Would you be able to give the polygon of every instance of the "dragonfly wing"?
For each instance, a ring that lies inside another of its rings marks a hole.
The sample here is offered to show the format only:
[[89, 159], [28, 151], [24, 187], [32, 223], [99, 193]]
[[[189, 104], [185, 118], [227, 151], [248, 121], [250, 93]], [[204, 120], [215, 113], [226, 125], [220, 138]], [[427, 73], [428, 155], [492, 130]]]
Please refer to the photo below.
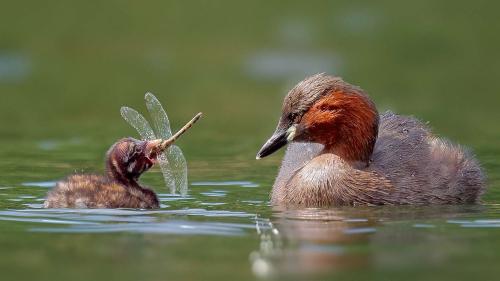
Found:
[[[177, 145], [172, 145], [165, 154], [166, 158], [163, 162], [162, 170], [167, 186], [169, 186], [173, 195], [177, 191], [182, 195], [187, 195], [187, 164], [181, 149]], [[146, 93], [145, 95], [146, 105], [154, 124], [154, 128], [157, 136], [166, 139], [170, 138], [172, 134], [168, 117], [163, 107], [157, 98], [152, 93]]]
[[186, 160], [183, 154], [181, 149], [176, 145], [172, 145], [167, 152], [167, 157], [170, 164], [171, 171], [172, 177], [179, 193], [184, 197], [187, 193], [188, 188], [187, 169], [187, 165]]
[[146, 119], [139, 113], [135, 110], [131, 108], [127, 107], [123, 107], [119, 110], [122, 116], [131, 126], [135, 128], [141, 137], [141, 139], [148, 140], [156, 139], [156, 137], [153, 130]]
[[157, 136], [166, 139], [170, 138], [172, 136], [172, 132], [170, 127], [170, 123], [167, 115], [161, 104], [158, 100], [154, 95], [150, 93], [145, 94], [146, 105], [150, 115], [153, 121], [154, 128]]
[[175, 176], [174, 175], [172, 170], [170, 166], [170, 161], [169, 163], [167, 154], [169, 153], [165, 152], [158, 156], [158, 162], [163, 175], [166, 186], [169, 188], [171, 194], [175, 194], [176, 188]]

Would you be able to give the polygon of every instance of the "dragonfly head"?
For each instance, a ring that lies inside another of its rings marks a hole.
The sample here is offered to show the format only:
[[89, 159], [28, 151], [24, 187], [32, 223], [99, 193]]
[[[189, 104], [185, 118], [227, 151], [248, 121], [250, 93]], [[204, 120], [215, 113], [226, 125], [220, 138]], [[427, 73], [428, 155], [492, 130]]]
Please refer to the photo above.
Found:
[[111, 146], [111, 147], [107, 153], [106, 164], [108, 175], [113, 178], [122, 182], [128, 183], [132, 181], [137, 181], [140, 175], [152, 167], [156, 161], [159, 154], [164, 150], [161, 145], [162, 141], [160, 140], [145, 141], [132, 138], [123, 138]]

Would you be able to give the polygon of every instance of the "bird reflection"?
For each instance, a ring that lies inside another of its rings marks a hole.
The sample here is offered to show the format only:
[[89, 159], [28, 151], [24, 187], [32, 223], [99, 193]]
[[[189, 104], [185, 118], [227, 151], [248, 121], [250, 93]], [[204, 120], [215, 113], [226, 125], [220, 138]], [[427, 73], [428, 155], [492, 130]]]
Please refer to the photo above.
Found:
[[275, 216], [272, 220], [266, 219], [256, 219], [256, 227], [261, 239], [260, 249], [251, 254], [252, 270], [256, 276], [265, 277], [280, 275], [315, 274], [327, 273], [339, 269], [366, 266], [369, 262], [369, 256], [355, 254], [351, 246], [366, 242], [376, 230], [377, 221], [371, 218], [350, 216], [347, 212], [340, 209], [319, 209], [281, 210], [275, 208]]
[[[388, 240], [398, 237], [403, 240], [398, 242], [407, 245], [413, 242], [414, 236], [404, 234], [413, 234], [417, 226], [414, 222], [422, 221], [454, 219], [482, 212], [483, 206], [453, 206], [393, 207], [348, 207], [324, 209], [315, 208], [299, 209], [285, 209], [281, 207], [273, 208], [274, 213], [270, 219], [264, 218], [256, 218], [256, 230], [260, 237], [260, 248], [250, 254], [252, 270], [256, 276], [265, 278], [274, 277], [298, 277], [324, 275], [342, 271], [370, 267], [379, 257], [377, 251], [372, 251], [366, 247], [380, 243], [390, 243]], [[386, 223], [400, 223], [407, 227], [390, 228]], [[379, 231], [384, 227], [384, 232]]]

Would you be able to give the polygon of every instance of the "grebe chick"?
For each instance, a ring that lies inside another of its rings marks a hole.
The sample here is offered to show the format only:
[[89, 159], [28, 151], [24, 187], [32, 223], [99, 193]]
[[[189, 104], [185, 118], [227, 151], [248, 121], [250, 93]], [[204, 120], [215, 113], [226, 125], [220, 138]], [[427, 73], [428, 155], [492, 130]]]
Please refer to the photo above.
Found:
[[105, 176], [84, 174], [72, 175], [61, 181], [50, 191], [44, 204], [44, 208], [159, 208], [159, 201], [157, 195], [151, 189], [141, 186], [138, 181], [140, 176], [154, 165], [159, 155], [172, 144], [202, 116], [199, 112], [194, 118], [169, 139], [165, 140], [155, 140], [145, 141], [132, 138], [123, 138], [111, 146], [106, 155], [106, 172]]
[[282, 109], [282, 114], [275, 132], [257, 154], [257, 159], [267, 156], [289, 143], [283, 162], [273, 187], [271, 201], [275, 204], [310, 206], [408, 204], [452, 204], [477, 202], [484, 190], [485, 180], [481, 167], [473, 155], [466, 149], [433, 135], [428, 127], [413, 117], [401, 116], [389, 112], [379, 115], [374, 104], [362, 89], [351, 85], [340, 78], [322, 74], [318, 74], [307, 78], [295, 86], [285, 97]]

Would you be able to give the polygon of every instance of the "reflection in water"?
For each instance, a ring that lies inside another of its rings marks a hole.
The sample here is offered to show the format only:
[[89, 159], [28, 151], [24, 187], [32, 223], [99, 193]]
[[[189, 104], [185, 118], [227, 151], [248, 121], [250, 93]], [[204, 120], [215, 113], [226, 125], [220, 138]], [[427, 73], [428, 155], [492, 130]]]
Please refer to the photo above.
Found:
[[[250, 254], [251, 267], [254, 274], [259, 277], [291, 277], [329, 274], [347, 269], [366, 268], [374, 266], [386, 266], [390, 268], [399, 262], [393, 259], [388, 259], [386, 254], [375, 251], [360, 251], [360, 245], [377, 248], [373, 245], [406, 245], [411, 245], [418, 236], [422, 240], [430, 240], [432, 245], [439, 245], [444, 242], [439, 240], [431, 232], [427, 233], [425, 229], [434, 230], [437, 224], [425, 222], [416, 224], [414, 220], [429, 220], [438, 219], [442, 227], [444, 217], [446, 226], [475, 227], [500, 227], [500, 220], [496, 219], [462, 220], [456, 219], [465, 215], [469, 216], [482, 210], [484, 206], [441, 206], [409, 207], [372, 207], [350, 208], [318, 209], [314, 208], [294, 210], [289, 209], [275, 208], [273, 217], [269, 219], [256, 218], [256, 228], [260, 238], [260, 248]], [[391, 253], [390, 257], [398, 257], [404, 260], [416, 258], [404, 252], [399, 253]], [[425, 255], [425, 249], [417, 250], [415, 256]], [[414, 232], [418, 229], [425, 232]]]
[[258, 219], [256, 225], [261, 241], [259, 250], [251, 254], [252, 268], [254, 274], [260, 277], [269, 277], [277, 274], [284, 275], [310, 274], [312, 273], [319, 274], [333, 271], [337, 268], [357, 267], [368, 264], [368, 256], [355, 255], [348, 250], [349, 245], [367, 242], [371, 234], [375, 232], [378, 222], [372, 219], [353, 217], [338, 210], [310, 209], [286, 210], [277, 212], [272, 221], [268, 220]]

